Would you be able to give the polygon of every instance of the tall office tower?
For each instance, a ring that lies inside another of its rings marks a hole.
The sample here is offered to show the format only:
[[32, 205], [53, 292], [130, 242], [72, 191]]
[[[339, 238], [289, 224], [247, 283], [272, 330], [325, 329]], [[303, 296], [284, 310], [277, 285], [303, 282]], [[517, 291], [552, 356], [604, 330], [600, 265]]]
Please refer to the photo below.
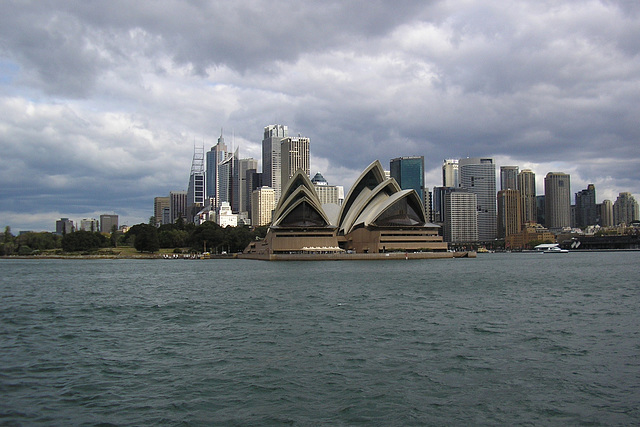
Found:
[[478, 231], [478, 214], [477, 207], [478, 203], [476, 194], [459, 188], [450, 188], [444, 192], [443, 202], [444, 218], [443, 236], [444, 241], [454, 243], [475, 242], [479, 240]]
[[498, 238], [505, 238], [513, 234], [516, 234], [520, 232], [522, 228], [522, 217], [521, 196], [519, 190], [510, 189], [499, 191], [497, 195], [498, 219], [498, 227], [497, 234]]
[[299, 135], [298, 137], [287, 137], [281, 140], [281, 186], [285, 188], [289, 180], [295, 173], [298, 169], [302, 169], [308, 177], [310, 173], [309, 146], [309, 138], [306, 138]]
[[205, 160], [204, 147], [198, 147], [194, 145], [194, 152], [188, 186], [187, 195], [187, 222], [193, 223], [195, 215], [204, 207], [205, 201]]
[[251, 170], [256, 171], [258, 162], [252, 158], [247, 158], [238, 160], [238, 177], [239, 181], [238, 186], [238, 201], [239, 203], [238, 212], [245, 212], [249, 213], [250, 209], [250, 200], [251, 192], [248, 192], [247, 179], [247, 171]]
[[80, 230], [94, 232], [98, 232], [99, 230], [99, 221], [96, 219], [82, 219], [81, 221]]
[[631, 222], [639, 219], [638, 203], [630, 192], [621, 192], [617, 198], [613, 205], [613, 215], [614, 225], [619, 225], [624, 224], [629, 225]]
[[545, 213], [545, 196], [543, 195], [539, 195], [541, 196], [536, 196], [536, 221], [538, 224], [546, 226]]
[[162, 224], [165, 224], [164, 219], [164, 208], [170, 208], [170, 197], [154, 197], [154, 213], [155, 225], [158, 226]]
[[341, 206], [344, 200], [344, 190], [343, 186], [330, 186], [326, 180], [319, 171], [311, 180], [319, 200], [320, 200], [321, 204], [333, 204]]
[[256, 227], [270, 224], [272, 217], [272, 213], [276, 206], [275, 190], [269, 187], [263, 186], [253, 191], [252, 196], [251, 209], [252, 207], [252, 226]]
[[73, 221], [68, 218], [60, 218], [62, 219], [56, 221], [56, 234], [62, 235], [70, 233], [74, 231]]
[[263, 186], [262, 181], [262, 173], [258, 173], [256, 169], [250, 169], [246, 171], [246, 187], [245, 192], [247, 201], [246, 202], [248, 217], [250, 220], [252, 217], [252, 211], [251, 207], [252, 201], [252, 195], [253, 191]]
[[571, 204], [570, 177], [568, 174], [560, 172], [549, 172], [545, 177], [544, 181], [545, 195], [545, 225], [549, 230], [565, 228], [571, 226]]
[[215, 210], [219, 207], [219, 165], [231, 155], [228, 150], [221, 132], [221, 134], [216, 145], [212, 147], [206, 154], [206, 200], [214, 199], [212, 209]]
[[432, 194], [427, 187], [424, 187], [423, 190], [424, 194], [424, 198], [423, 203], [424, 204], [426, 217], [429, 222], [433, 222], [432, 203]]
[[520, 192], [521, 196], [522, 215], [522, 221], [524, 224], [529, 223], [537, 223], [536, 200], [536, 195], [535, 174], [529, 169], [525, 169], [517, 174], [517, 188]]
[[217, 198], [218, 208], [223, 201], [229, 203], [233, 212], [238, 212], [239, 206], [239, 180], [238, 149], [236, 149], [235, 153], [231, 154], [218, 165], [218, 196]]
[[417, 193], [421, 201], [424, 201], [424, 156], [410, 156], [406, 157], [393, 158], [390, 162], [390, 174], [397, 182], [402, 189], [414, 189]]
[[170, 223], [175, 223], [178, 218], [186, 218], [187, 210], [187, 191], [171, 191], [169, 196], [170, 200]]
[[445, 159], [443, 163], [442, 170], [443, 177], [442, 184], [443, 187], [451, 187], [455, 188], [459, 186], [459, 167], [457, 159]]
[[517, 178], [519, 171], [519, 166], [500, 166], [500, 189], [505, 190], [509, 189], [514, 190], [518, 189], [517, 184]]
[[597, 205], [599, 221], [599, 225], [602, 227], [611, 227], [614, 225], [613, 216], [613, 204], [611, 200], [605, 199], [602, 204]]
[[477, 195], [478, 227], [478, 239], [481, 241], [490, 241], [496, 238], [497, 225], [496, 202], [496, 174], [494, 162], [492, 158], [467, 158], [459, 160], [459, 170], [460, 186]]
[[281, 141], [288, 136], [288, 130], [287, 126], [281, 125], [270, 125], [264, 128], [264, 135], [262, 143], [262, 156], [263, 184], [274, 189], [276, 198], [276, 202], [279, 199], [281, 190]]
[[575, 204], [576, 208], [575, 221], [576, 226], [582, 228], [592, 225], [596, 225], [598, 216], [597, 214], [595, 185], [589, 184], [587, 188], [575, 194]]
[[118, 230], [118, 215], [102, 214], [104, 215], [100, 215], [100, 232], [110, 233], [113, 229]]

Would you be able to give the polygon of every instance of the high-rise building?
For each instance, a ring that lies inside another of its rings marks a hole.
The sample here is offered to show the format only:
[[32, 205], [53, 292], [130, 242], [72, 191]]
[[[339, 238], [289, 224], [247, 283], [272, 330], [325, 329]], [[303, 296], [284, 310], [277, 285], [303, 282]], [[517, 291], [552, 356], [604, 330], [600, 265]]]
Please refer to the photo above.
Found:
[[637, 202], [630, 192], [620, 192], [617, 198], [613, 205], [613, 215], [614, 225], [618, 226], [623, 224], [628, 225], [633, 221], [635, 221], [639, 219], [638, 203]]
[[536, 196], [536, 222], [541, 225], [546, 225], [545, 214], [545, 196], [543, 195], [538, 195], [540, 196]]
[[423, 202], [425, 210], [425, 214], [427, 219], [429, 222], [433, 222], [432, 201], [432, 192], [425, 186], [423, 189], [424, 194], [424, 198]]
[[446, 159], [443, 161], [442, 172], [443, 176], [442, 185], [444, 187], [451, 187], [455, 188], [459, 186], [459, 167], [457, 159]]
[[200, 147], [194, 146], [194, 152], [188, 186], [187, 195], [187, 221], [193, 224], [195, 215], [204, 207], [205, 201], [205, 160], [204, 147]]
[[495, 239], [497, 230], [496, 193], [496, 174], [494, 162], [492, 158], [467, 158], [459, 160], [459, 168], [460, 186], [477, 195], [478, 231], [478, 239], [481, 241], [490, 241]]
[[56, 221], [56, 234], [62, 235], [70, 233], [74, 231], [74, 228], [73, 221], [68, 218], [60, 218], [62, 219]]
[[498, 238], [505, 238], [510, 235], [519, 233], [522, 228], [522, 213], [520, 192], [518, 190], [510, 189], [498, 191], [497, 198], [498, 225], [497, 234]]
[[272, 213], [276, 206], [275, 190], [269, 187], [263, 186], [253, 191], [252, 196], [251, 208], [252, 210], [252, 225], [257, 227], [270, 224], [272, 217]]
[[544, 181], [545, 195], [545, 226], [552, 231], [571, 226], [571, 202], [570, 177], [568, 174], [560, 172], [549, 172], [545, 177]]
[[613, 216], [613, 203], [611, 200], [605, 199], [602, 204], [598, 204], [597, 206], [599, 221], [599, 225], [602, 227], [611, 227], [614, 225]]
[[529, 223], [537, 223], [536, 200], [536, 193], [535, 174], [529, 169], [525, 169], [517, 174], [517, 188], [520, 192], [521, 197], [522, 215], [522, 221], [524, 224]]
[[187, 191], [171, 191], [169, 196], [170, 200], [170, 222], [174, 224], [179, 217], [185, 219], [187, 215]]
[[255, 169], [250, 169], [246, 171], [246, 189], [245, 193], [247, 198], [247, 206], [248, 218], [251, 219], [252, 217], [252, 207], [251, 209], [253, 191], [263, 186], [262, 181], [262, 173], [258, 173]]
[[448, 188], [443, 194], [443, 210], [444, 220], [443, 233], [444, 241], [454, 243], [475, 242], [479, 240], [478, 231], [478, 216], [477, 205], [478, 203], [476, 194], [460, 188]]
[[228, 150], [221, 132], [221, 134], [216, 145], [210, 148], [212, 149], [206, 153], [206, 201], [213, 199], [213, 204], [212, 208], [215, 210], [219, 205], [219, 189], [220, 185], [219, 178], [219, 165], [225, 161], [231, 154]]
[[221, 162], [218, 167], [218, 196], [217, 198], [218, 208], [223, 201], [229, 203], [233, 212], [238, 212], [239, 206], [239, 173], [238, 150], [236, 149], [235, 153], [228, 155], [226, 159]]
[[238, 212], [250, 212], [250, 205], [251, 191], [248, 191], [247, 178], [247, 172], [251, 170], [255, 172], [257, 169], [258, 162], [252, 158], [248, 158], [244, 159], [240, 159], [238, 163], [238, 175], [239, 179], [238, 190], [238, 197], [239, 205]]
[[576, 208], [575, 215], [575, 223], [577, 227], [583, 228], [592, 225], [596, 225], [598, 217], [597, 213], [595, 188], [594, 184], [589, 184], [586, 189], [580, 191], [575, 194], [575, 204]]
[[424, 203], [424, 156], [409, 156], [403, 157], [395, 158], [390, 161], [390, 174], [397, 182], [402, 189], [414, 189], [419, 196], [422, 203]]
[[82, 219], [81, 222], [80, 226], [80, 230], [92, 232], [96, 232], [100, 231], [99, 220], [91, 218], [92, 219]]
[[311, 180], [319, 200], [321, 204], [334, 204], [341, 206], [344, 200], [344, 190], [343, 186], [330, 186], [319, 171]]
[[166, 209], [170, 209], [170, 197], [154, 197], [154, 217], [156, 226], [163, 224], [165, 224], [164, 211]]
[[310, 173], [310, 157], [309, 153], [310, 149], [310, 143], [309, 138], [303, 137], [299, 135], [298, 137], [286, 137], [281, 140], [281, 183], [282, 187], [286, 186], [289, 180], [295, 173], [298, 169], [302, 169], [308, 177]]
[[509, 189], [513, 190], [517, 190], [517, 178], [519, 171], [519, 166], [500, 166], [500, 189], [505, 190]]
[[118, 230], [118, 215], [106, 214], [102, 214], [104, 215], [100, 215], [100, 231], [106, 233], [110, 233], [114, 230]]
[[264, 128], [264, 134], [262, 142], [262, 154], [263, 184], [274, 189], [276, 200], [279, 200], [281, 189], [281, 141], [288, 136], [288, 128], [284, 125], [269, 125]]

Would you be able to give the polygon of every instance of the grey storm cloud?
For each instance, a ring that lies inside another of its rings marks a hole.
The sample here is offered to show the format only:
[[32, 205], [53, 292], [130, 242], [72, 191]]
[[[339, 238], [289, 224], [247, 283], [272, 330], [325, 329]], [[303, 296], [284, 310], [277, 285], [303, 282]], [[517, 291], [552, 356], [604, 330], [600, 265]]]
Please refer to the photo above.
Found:
[[292, 132], [311, 137], [312, 168], [320, 169], [330, 182], [347, 186], [369, 162], [407, 155], [425, 155], [429, 186], [439, 185], [437, 172], [443, 158], [491, 155], [505, 162], [535, 169], [539, 184], [547, 171], [560, 169], [571, 173], [573, 193], [595, 182], [599, 200], [627, 191], [640, 195], [639, 147], [640, 85], [640, 3], [634, 1], [580, 0], [552, 1], [338, 1], [320, 2], [280, 1], [163, 1], [152, 2], [10, 1], [0, 5], [0, 217], [14, 227], [51, 229], [55, 216], [92, 215], [115, 210], [130, 221], [144, 221], [150, 216], [153, 197], [186, 187], [194, 145], [212, 146], [224, 127], [225, 139], [240, 148], [242, 156], [259, 158], [262, 127], [274, 123], [287, 124]]

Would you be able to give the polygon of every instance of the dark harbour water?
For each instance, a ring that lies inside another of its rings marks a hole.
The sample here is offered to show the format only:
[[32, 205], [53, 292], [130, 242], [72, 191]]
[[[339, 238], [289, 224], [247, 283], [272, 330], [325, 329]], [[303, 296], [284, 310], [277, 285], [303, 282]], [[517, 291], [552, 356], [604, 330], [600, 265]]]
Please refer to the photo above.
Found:
[[631, 425], [640, 423], [640, 252], [615, 253], [523, 254], [482, 254], [476, 259], [358, 262], [265, 262], [245, 260], [0, 260], [0, 424], [13, 425], [178, 425], [315, 425], [320, 424], [343, 425]]

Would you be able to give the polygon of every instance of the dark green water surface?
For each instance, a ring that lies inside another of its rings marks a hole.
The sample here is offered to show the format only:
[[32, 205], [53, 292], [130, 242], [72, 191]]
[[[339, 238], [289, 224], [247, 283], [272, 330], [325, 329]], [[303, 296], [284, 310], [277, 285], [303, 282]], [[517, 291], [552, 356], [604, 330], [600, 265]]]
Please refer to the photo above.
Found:
[[349, 262], [265, 262], [245, 260], [0, 260], [0, 424], [17, 425], [157, 425], [319, 425], [516, 425], [631, 425], [640, 423], [640, 252], [613, 253], [525, 254], [481, 254], [477, 259]]

